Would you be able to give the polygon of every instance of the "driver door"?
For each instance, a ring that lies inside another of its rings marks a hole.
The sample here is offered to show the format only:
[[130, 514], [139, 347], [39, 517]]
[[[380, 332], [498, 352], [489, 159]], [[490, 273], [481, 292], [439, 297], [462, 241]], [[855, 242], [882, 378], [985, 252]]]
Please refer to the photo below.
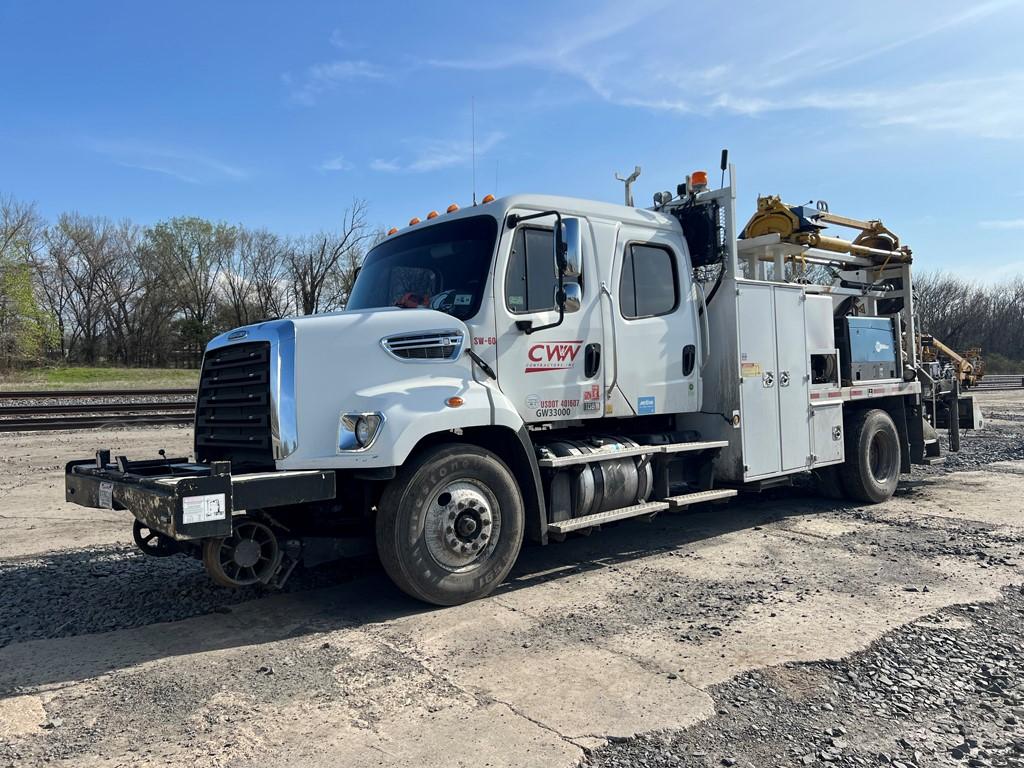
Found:
[[506, 230], [502, 238], [494, 283], [498, 385], [527, 423], [556, 422], [602, 417], [604, 410], [603, 372], [604, 362], [603, 330], [597, 279], [587, 279], [596, 275], [592, 242], [586, 220], [581, 218], [581, 275], [565, 279], [566, 283], [577, 282], [581, 289], [580, 310], [565, 313], [560, 325], [530, 333], [522, 325], [538, 328], [557, 322], [559, 314], [556, 302], [558, 275], [555, 256], [554, 215], [519, 223], [515, 230]]

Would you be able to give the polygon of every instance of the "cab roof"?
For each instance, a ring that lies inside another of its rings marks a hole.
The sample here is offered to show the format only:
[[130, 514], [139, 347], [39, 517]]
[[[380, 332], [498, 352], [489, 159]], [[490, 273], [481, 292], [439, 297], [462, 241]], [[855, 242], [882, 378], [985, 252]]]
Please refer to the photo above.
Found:
[[395, 234], [401, 234], [414, 227], [420, 228], [447, 221], [478, 215], [490, 215], [502, 221], [510, 210], [542, 211], [555, 210], [564, 215], [572, 215], [613, 222], [621, 222], [661, 229], [678, 229], [679, 223], [672, 217], [656, 211], [586, 199], [562, 196], [524, 193], [498, 198], [488, 203], [464, 207], [453, 213], [443, 213], [432, 219], [425, 219], [414, 225], [404, 227]]

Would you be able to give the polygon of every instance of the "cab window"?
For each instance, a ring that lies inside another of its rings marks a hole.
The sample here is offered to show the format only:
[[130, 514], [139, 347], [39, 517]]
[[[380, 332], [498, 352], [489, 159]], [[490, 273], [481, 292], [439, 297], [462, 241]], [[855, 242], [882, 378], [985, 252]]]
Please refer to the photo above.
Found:
[[650, 317], [672, 313], [678, 304], [678, 274], [674, 254], [667, 248], [644, 244], [632, 244], [627, 247], [624, 257], [619, 290], [620, 311], [624, 318], [631, 319]]
[[535, 312], [555, 309], [555, 290], [557, 278], [553, 256], [553, 230], [531, 227], [520, 227], [514, 236], [506, 274], [505, 289], [506, 303], [510, 312], [518, 314]]

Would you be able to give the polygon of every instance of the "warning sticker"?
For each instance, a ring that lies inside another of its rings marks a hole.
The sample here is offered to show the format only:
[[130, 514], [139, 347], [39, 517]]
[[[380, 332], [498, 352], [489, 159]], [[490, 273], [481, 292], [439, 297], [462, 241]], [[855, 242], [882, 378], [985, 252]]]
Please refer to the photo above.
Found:
[[100, 508], [113, 509], [113, 501], [112, 496], [113, 486], [112, 482], [104, 481], [100, 483], [98, 494], [98, 502]]
[[762, 365], [759, 363], [742, 362], [741, 365], [741, 377], [761, 377], [763, 373]]
[[183, 524], [201, 523], [216, 520], [223, 520], [226, 516], [226, 497], [225, 493], [186, 497], [182, 499], [183, 514], [182, 519]]

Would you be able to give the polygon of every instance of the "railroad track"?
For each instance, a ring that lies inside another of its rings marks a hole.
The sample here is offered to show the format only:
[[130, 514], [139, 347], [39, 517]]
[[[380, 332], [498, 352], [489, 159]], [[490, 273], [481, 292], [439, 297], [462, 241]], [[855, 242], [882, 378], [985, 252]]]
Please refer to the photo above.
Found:
[[151, 389], [117, 390], [0, 391], [0, 432], [75, 429], [130, 425], [168, 425], [193, 423], [195, 411], [195, 389]]
[[1024, 374], [986, 374], [979, 383], [972, 387], [970, 391], [982, 391], [1024, 389]]

